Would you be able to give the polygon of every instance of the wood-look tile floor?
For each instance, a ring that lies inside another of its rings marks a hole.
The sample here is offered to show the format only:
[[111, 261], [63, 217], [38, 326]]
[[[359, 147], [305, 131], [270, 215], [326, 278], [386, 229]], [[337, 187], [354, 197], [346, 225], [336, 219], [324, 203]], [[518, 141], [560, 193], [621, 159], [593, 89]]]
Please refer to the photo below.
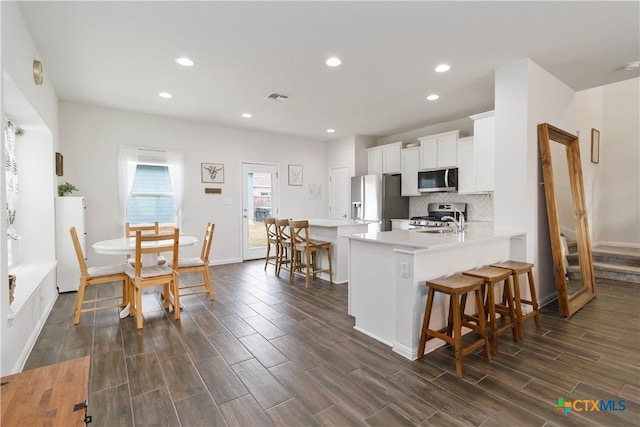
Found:
[[[180, 322], [163, 310], [156, 294], [144, 295], [144, 328], [136, 331], [134, 318], [120, 320], [115, 309], [83, 314], [79, 325], [73, 326], [72, 313], [75, 293], [60, 295], [27, 362], [28, 369], [86, 355], [92, 355], [88, 414], [93, 417], [92, 426], [166, 425], [171, 426], [501, 426], [505, 425], [526, 426], [634, 426], [640, 423], [640, 285], [606, 280], [597, 281], [598, 297], [569, 320], [558, 317], [556, 306], [544, 307], [541, 328], [536, 329], [532, 319], [525, 323], [525, 339], [514, 343], [508, 333], [499, 339], [500, 354], [487, 361], [480, 350], [464, 359], [464, 381], [456, 377], [452, 350], [447, 346], [426, 355], [422, 360], [410, 361], [392, 352], [390, 348], [352, 329], [355, 320], [347, 314], [347, 285], [334, 285], [318, 280], [305, 289], [303, 280], [297, 279], [294, 285], [274, 275], [272, 266], [263, 272], [263, 261], [211, 267], [217, 300], [211, 302], [203, 295], [184, 298]], [[580, 411], [582, 403], [565, 415], [555, 407], [561, 397], [565, 402], [600, 400], [624, 403], [624, 411]]]

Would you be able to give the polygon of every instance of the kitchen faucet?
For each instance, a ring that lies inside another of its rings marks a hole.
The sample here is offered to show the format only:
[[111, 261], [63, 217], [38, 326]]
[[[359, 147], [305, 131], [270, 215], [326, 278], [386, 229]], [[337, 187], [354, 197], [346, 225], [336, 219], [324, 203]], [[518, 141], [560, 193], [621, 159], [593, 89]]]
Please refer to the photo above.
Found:
[[463, 213], [458, 209], [454, 208], [453, 211], [458, 214], [458, 220], [453, 216], [445, 216], [440, 219], [443, 221], [452, 221], [455, 225], [456, 229], [458, 233], [463, 233], [465, 228], [465, 218]]

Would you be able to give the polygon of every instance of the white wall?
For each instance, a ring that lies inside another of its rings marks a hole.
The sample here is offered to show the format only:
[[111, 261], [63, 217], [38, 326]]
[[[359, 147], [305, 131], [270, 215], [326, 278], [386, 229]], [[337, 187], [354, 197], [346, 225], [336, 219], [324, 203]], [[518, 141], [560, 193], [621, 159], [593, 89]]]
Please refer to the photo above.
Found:
[[[589, 217], [593, 244], [604, 244], [640, 248], [640, 78], [635, 78], [613, 84], [595, 88], [577, 93], [580, 136], [580, 143]], [[591, 128], [599, 129], [600, 133], [600, 162], [596, 164], [590, 162], [591, 136]]]
[[[235, 262], [242, 260], [241, 231], [241, 161], [277, 163], [280, 169], [280, 217], [305, 218], [328, 218], [328, 172], [325, 143], [275, 134], [245, 130], [64, 102], [60, 106], [60, 121], [61, 149], [65, 162], [65, 178], [81, 190], [73, 195], [86, 197], [87, 211], [87, 248], [99, 240], [120, 237], [123, 232], [118, 220], [116, 152], [118, 144], [125, 144], [166, 149], [182, 149], [185, 155], [185, 187], [183, 213], [183, 230], [185, 234], [199, 236], [203, 233], [205, 224], [210, 220], [217, 225], [211, 256], [212, 264]], [[201, 183], [200, 166], [201, 162], [224, 163], [225, 183], [213, 185]], [[303, 165], [303, 186], [287, 186], [287, 164]], [[115, 262], [112, 256], [99, 255], [87, 250], [88, 265], [101, 265]], [[322, 195], [321, 200], [310, 200], [309, 185], [321, 185]], [[222, 195], [204, 195], [204, 187], [222, 187]], [[195, 255], [198, 248], [184, 249], [184, 256]]]
[[[7, 288], [8, 269], [5, 238], [0, 246], [0, 283], [5, 292], [0, 292], [0, 318], [2, 342], [1, 355], [1, 375], [20, 371], [57, 296], [54, 265], [55, 250], [54, 198], [56, 182], [53, 171], [54, 155], [58, 145], [58, 100], [45, 68], [44, 83], [38, 86], [34, 84], [32, 71], [34, 59], [41, 58], [15, 2], [2, 1], [0, 5], [1, 23], [2, 107], [0, 116], [8, 118], [24, 130], [24, 135], [16, 140], [16, 152], [20, 183], [20, 192], [15, 227], [23, 239], [22, 243], [23, 249], [18, 260], [21, 270], [17, 273], [16, 300], [10, 309]], [[0, 235], [6, 236], [6, 213], [3, 207], [0, 219]], [[4, 189], [0, 195], [1, 206], [5, 207], [6, 199]], [[4, 174], [1, 174], [0, 188], [4, 188]], [[4, 157], [4, 142], [0, 146], [0, 155]]]
[[556, 293], [543, 187], [538, 152], [537, 125], [545, 122], [572, 133], [576, 132], [575, 92], [529, 59], [524, 59], [496, 69], [495, 99], [496, 133], [496, 185], [494, 195], [495, 228], [526, 230], [527, 234], [527, 261], [535, 264], [534, 272], [541, 302], [545, 303], [555, 298]]

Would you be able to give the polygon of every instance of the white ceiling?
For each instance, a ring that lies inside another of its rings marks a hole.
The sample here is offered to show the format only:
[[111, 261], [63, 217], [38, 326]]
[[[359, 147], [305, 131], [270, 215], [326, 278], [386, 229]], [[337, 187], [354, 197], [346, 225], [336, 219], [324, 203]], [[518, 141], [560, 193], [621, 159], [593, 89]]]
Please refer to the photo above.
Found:
[[[93, 2], [22, 1], [18, 4], [40, 52], [47, 78], [51, 79], [61, 100], [238, 127], [289, 134], [323, 141], [351, 135], [384, 136], [467, 116], [494, 108], [494, 69], [527, 57], [577, 91], [639, 76], [638, 71], [623, 71], [623, 64], [640, 60], [640, 2], [565, 2], [364, 2], [167, 2]], [[289, 100], [276, 102], [263, 99], [272, 91], [291, 96]], [[343, 60], [342, 66], [330, 69], [323, 62], [334, 54]], [[184, 55], [195, 61], [195, 67], [183, 68], [173, 60]], [[444, 61], [453, 67], [447, 74], [436, 74], [433, 67]], [[429, 93], [439, 93], [440, 99], [432, 103], [425, 99]], [[173, 99], [161, 99], [157, 94], [162, 91], [173, 93]], [[254, 115], [250, 120], [239, 116], [246, 111]], [[337, 129], [335, 134], [326, 134], [327, 127]]]

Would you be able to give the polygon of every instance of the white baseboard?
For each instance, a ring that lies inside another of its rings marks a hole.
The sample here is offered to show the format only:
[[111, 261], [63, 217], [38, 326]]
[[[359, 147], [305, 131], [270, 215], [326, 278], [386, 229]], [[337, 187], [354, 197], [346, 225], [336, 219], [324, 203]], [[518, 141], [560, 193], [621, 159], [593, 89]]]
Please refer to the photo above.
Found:
[[594, 248], [598, 246], [608, 246], [624, 248], [631, 248], [640, 249], [640, 243], [619, 242], [605, 241], [597, 241], [599, 242], [592, 243], [592, 248]]

